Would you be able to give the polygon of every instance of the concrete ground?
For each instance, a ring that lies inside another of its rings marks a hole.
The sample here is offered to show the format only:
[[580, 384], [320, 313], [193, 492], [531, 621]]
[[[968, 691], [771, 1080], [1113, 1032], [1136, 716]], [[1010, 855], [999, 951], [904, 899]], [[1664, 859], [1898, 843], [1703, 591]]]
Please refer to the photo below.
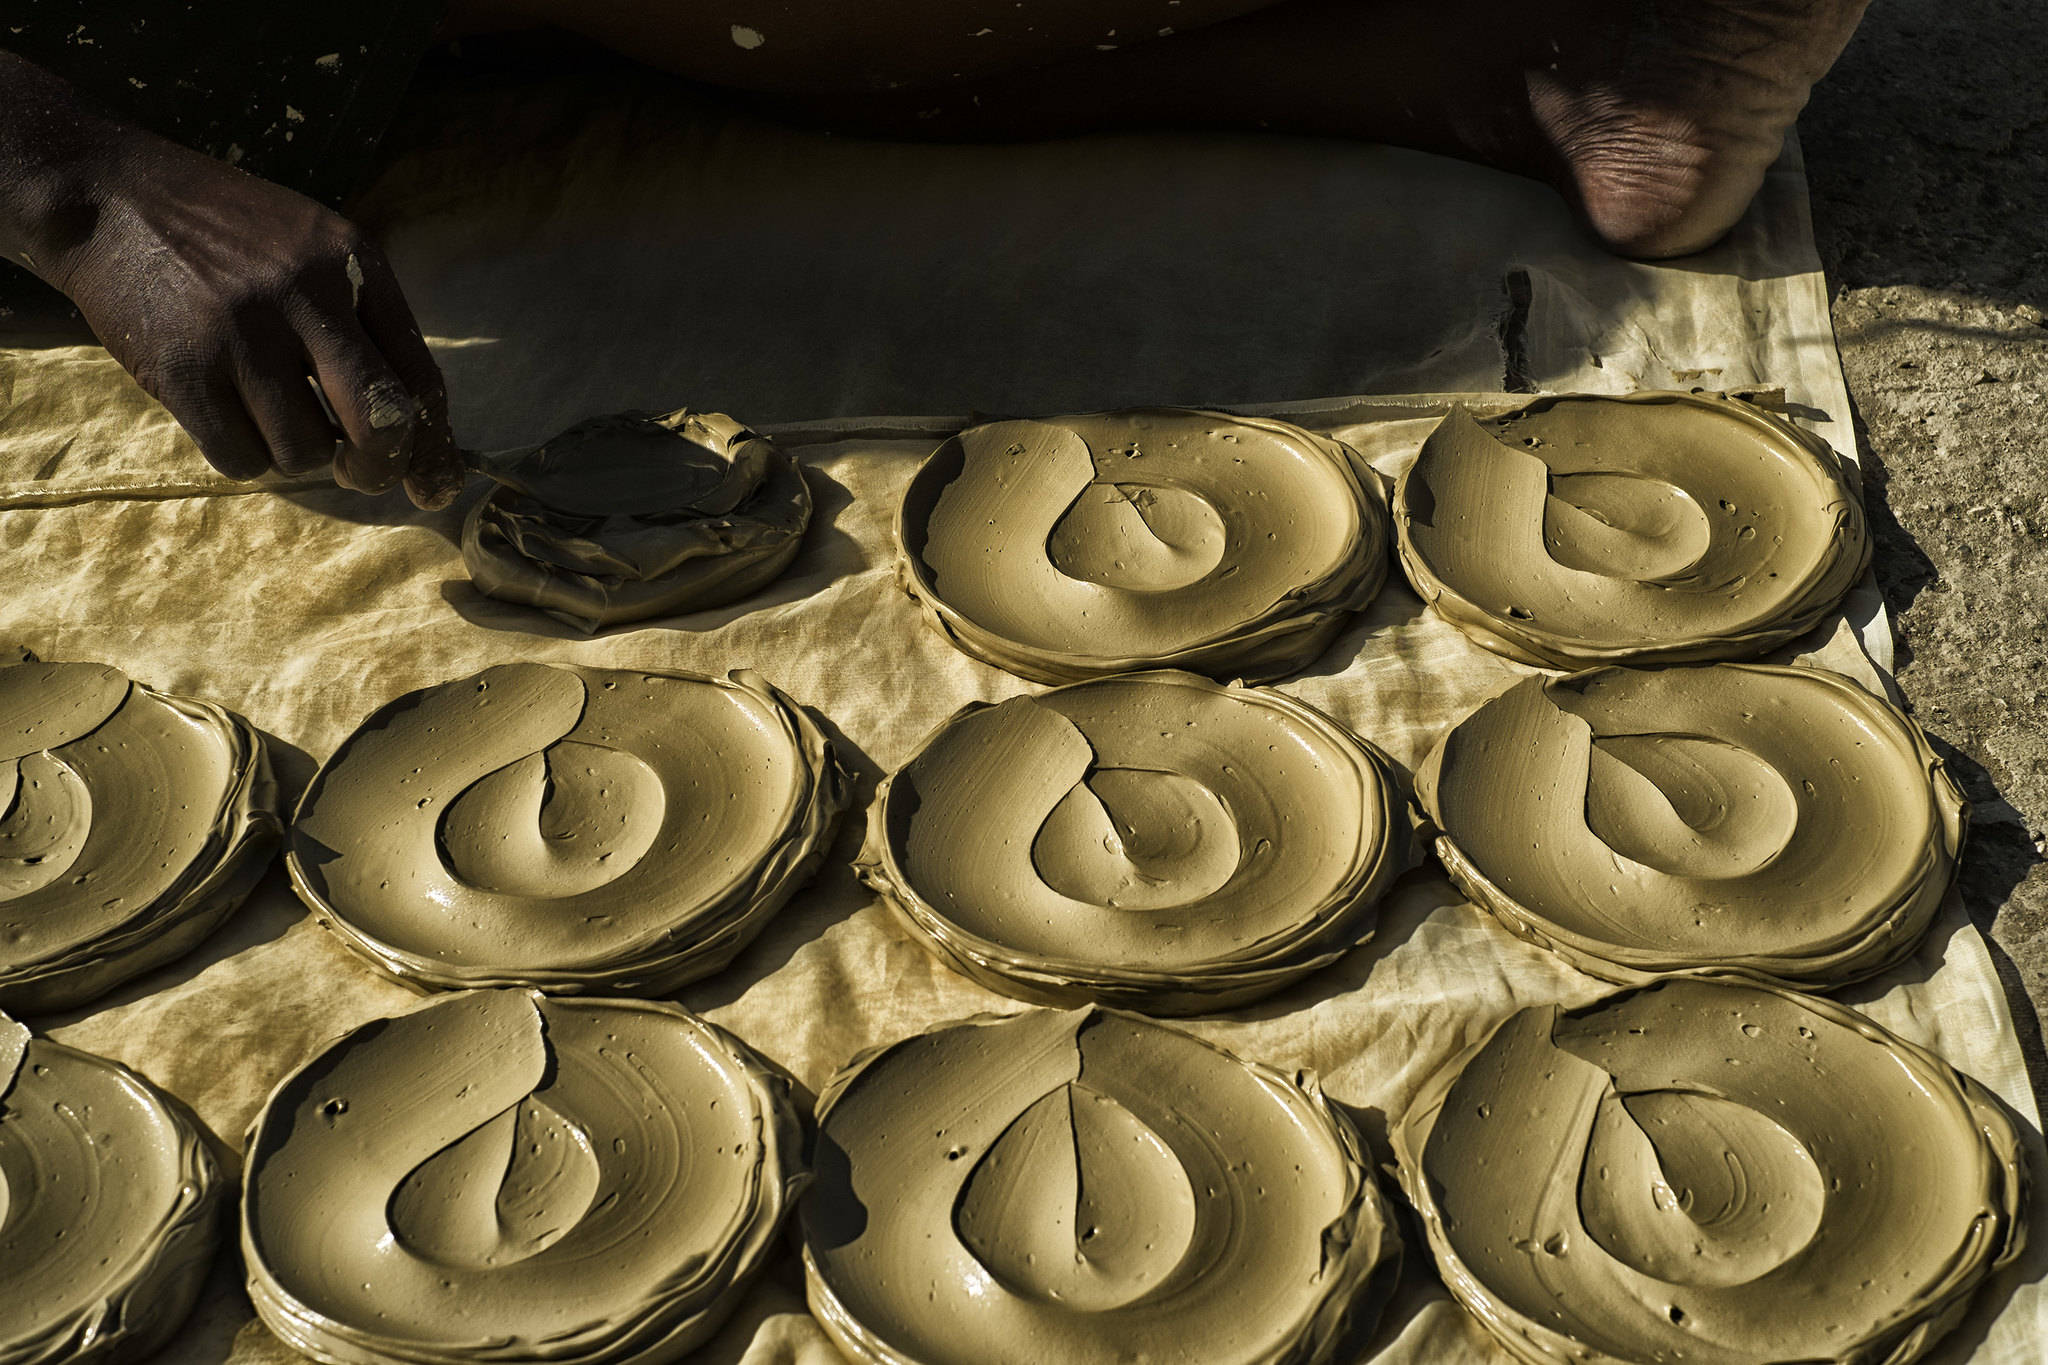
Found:
[[1966, 901], [2006, 979], [2038, 1097], [2048, 1088], [2039, 1017], [2048, 1007], [2048, 739], [2037, 710], [2048, 698], [2048, 267], [2048, 11], [2036, 0], [1876, 0], [1840, 63], [1817, 89], [1801, 123], [1819, 245], [1866, 470], [1872, 471], [1877, 576], [1900, 624], [1900, 684], [1976, 809], [1961, 877]]

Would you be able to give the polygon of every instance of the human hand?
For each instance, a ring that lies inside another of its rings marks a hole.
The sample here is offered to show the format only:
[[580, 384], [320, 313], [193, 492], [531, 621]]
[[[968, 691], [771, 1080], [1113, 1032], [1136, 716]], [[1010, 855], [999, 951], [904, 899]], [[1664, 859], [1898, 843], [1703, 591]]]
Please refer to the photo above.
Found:
[[462, 472], [446, 416], [445, 385], [394, 276], [378, 250], [346, 218], [300, 195], [136, 128], [97, 142], [78, 182], [89, 187], [90, 225], [33, 265], [70, 297], [106, 348], [186, 429], [211, 465], [230, 478], [252, 479], [273, 466], [285, 474], [307, 474], [331, 464], [337, 483], [366, 493], [379, 493], [402, 481], [420, 506], [443, 506], [460, 486]]

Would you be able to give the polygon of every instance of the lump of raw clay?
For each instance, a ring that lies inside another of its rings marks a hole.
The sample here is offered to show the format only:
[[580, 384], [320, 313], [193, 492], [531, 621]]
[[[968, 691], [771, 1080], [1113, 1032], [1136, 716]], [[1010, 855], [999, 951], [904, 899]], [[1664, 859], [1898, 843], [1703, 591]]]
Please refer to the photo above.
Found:
[[70, 1008], [190, 951], [240, 905], [267, 867], [280, 835], [276, 788], [262, 736], [248, 721], [212, 703], [157, 692], [107, 665], [39, 662], [19, 650], [0, 657], [0, 1007], [22, 1014]]
[[530, 985], [553, 990], [659, 994], [724, 967], [815, 871], [849, 798], [848, 783], [818, 725], [789, 698], [747, 670], [717, 680], [688, 673], [507, 664], [400, 697], [367, 718], [320, 769], [306, 791], [288, 838], [287, 867], [302, 899], [354, 952], [400, 980], [431, 987]]
[[2020, 1252], [2028, 1183], [2015, 1124], [1982, 1085], [1846, 1007], [1751, 978], [1699, 976], [1669, 980], [1569, 1011], [1550, 1004], [1523, 1009], [1429, 1080], [1391, 1134], [1401, 1173], [1447, 1287], [1517, 1360], [1545, 1365], [1604, 1365], [1659, 1360], [1755, 1365], [1789, 1361], [1878, 1361], [1906, 1365], [1958, 1322], [1984, 1279]]
[[1157, 1013], [1204, 1012], [1249, 1001], [1326, 965], [1371, 936], [1378, 901], [1395, 878], [1419, 861], [1413, 814], [1386, 755], [1318, 711], [1274, 689], [1219, 684], [1189, 673], [1161, 671], [1106, 678], [965, 709], [940, 726], [915, 757], [883, 783], [870, 810], [868, 837], [858, 870], [929, 949], [995, 991], [1046, 1004], [1111, 1003]]
[[1395, 488], [1394, 517], [1400, 560], [1418, 595], [1486, 647], [1523, 662], [1569, 669], [1597, 664], [1752, 658], [1809, 630], [1837, 606], [1868, 564], [1872, 545], [1851, 471], [1823, 440], [1749, 403], [1715, 395], [1647, 392], [1621, 396], [1547, 396], [1506, 415], [1478, 421], [1461, 408], [1441, 420]]
[[1387, 512], [1378, 478], [1348, 446], [1282, 422], [1202, 410], [1161, 408], [977, 425], [947, 440], [922, 466], [906, 493], [897, 528], [902, 579], [932, 624], [970, 655], [1029, 679], [1059, 683], [1154, 666], [1184, 668], [1215, 677], [1267, 681], [1297, 671], [1321, 653], [1349, 618], [1372, 600], [1386, 579]]
[[1243, 1061], [1186, 1033], [1136, 1016], [1092, 1008], [951, 1023], [859, 1057], [822, 1092], [817, 1111], [822, 1160], [799, 1213], [810, 1308], [849, 1360], [894, 1365], [1104, 1365], [1135, 1360], [1322, 1363], [1341, 1340], [1369, 1337], [1399, 1272], [1400, 1239], [1352, 1124], [1304, 1073], [1294, 1078]]
[[250, 1296], [264, 1324], [290, 1347], [323, 1361], [540, 1362], [569, 1365], [677, 1360], [715, 1333], [776, 1246], [783, 1218], [806, 1178], [801, 1130], [785, 1078], [733, 1036], [671, 1003], [551, 999], [532, 991], [464, 992], [353, 1030], [280, 1082], [249, 1131], [240, 1230]]
[[810, 493], [794, 457], [727, 416], [680, 409], [666, 414], [628, 413], [587, 420], [531, 450], [485, 462], [483, 472], [497, 484], [466, 517], [462, 545], [465, 564], [476, 587], [489, 596], [533, 606], [588, 632], [612, 624], [721, 606], [756, 593], [784, 571], [798, 551], [813, 509]]

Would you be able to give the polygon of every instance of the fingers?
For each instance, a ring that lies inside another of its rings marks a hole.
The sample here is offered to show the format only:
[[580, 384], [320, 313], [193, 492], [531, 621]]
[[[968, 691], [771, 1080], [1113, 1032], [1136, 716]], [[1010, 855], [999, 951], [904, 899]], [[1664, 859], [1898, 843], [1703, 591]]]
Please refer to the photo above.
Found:
[[237, 368], [236, 389], [279, 472], [294, 476], [315, 473], [337, 460], [343, 442], [309, 385], [298, 338], [281, 325], [242, 339], [243, 357]]
[[411, 395], [416, 399], [425, 423], [447, 429], [446, 384], [396, 279], [379, 251], [365, 244], [350, 255], [355, 268], [350, 280], [360, 279], [355, 300], [355, 312], [363, 328]]
[[420, 416], [417, 403], [354, 317], [329, 314], [300, 332], [312, 371], [347, 439], [335, 462], [336, 481], [345, 487], [376, 494], [396, 485], [408, 469]]
[[251, 417], [225, 363], [201, 363], [178, 367], [148, 386], [198, 446], [205, 459], [225, 477], [240, 480], [255, 479], [272, 465], [271, 448]]
[[394, 274], [374, 246], [362, 244], [350, 255], [351, 281], [355, 286], [355, 313], [363, 330], [414, 400], [416, 420], [405, 478], [406, 492], [419, 507], [430, 509], [444, 506], [454, 499], [467, 475], [448, 423], [444, 377], [429, 350]]

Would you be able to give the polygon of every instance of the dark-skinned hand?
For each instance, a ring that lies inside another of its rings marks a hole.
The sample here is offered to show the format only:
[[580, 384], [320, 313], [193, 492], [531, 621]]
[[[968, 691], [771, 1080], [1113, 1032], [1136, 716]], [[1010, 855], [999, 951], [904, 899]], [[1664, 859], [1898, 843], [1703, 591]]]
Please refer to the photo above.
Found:
[[29, 178], [44, 200], [26, 263], [70, 297], [103, 345], [185, 428], [210, 464], [232, 479], [252, 479], [272, 468], [301, 476], [330, 466], [338, 484], [371, 494], [404, 482], [415, 503], [437, 507], [452, 498], [462, 474], [447, 422], [445, 384], [385, 258], [349, 220], [312, 200], [137, 128], [92, 118], [59, 129], [68, 154], [61, 175]]

